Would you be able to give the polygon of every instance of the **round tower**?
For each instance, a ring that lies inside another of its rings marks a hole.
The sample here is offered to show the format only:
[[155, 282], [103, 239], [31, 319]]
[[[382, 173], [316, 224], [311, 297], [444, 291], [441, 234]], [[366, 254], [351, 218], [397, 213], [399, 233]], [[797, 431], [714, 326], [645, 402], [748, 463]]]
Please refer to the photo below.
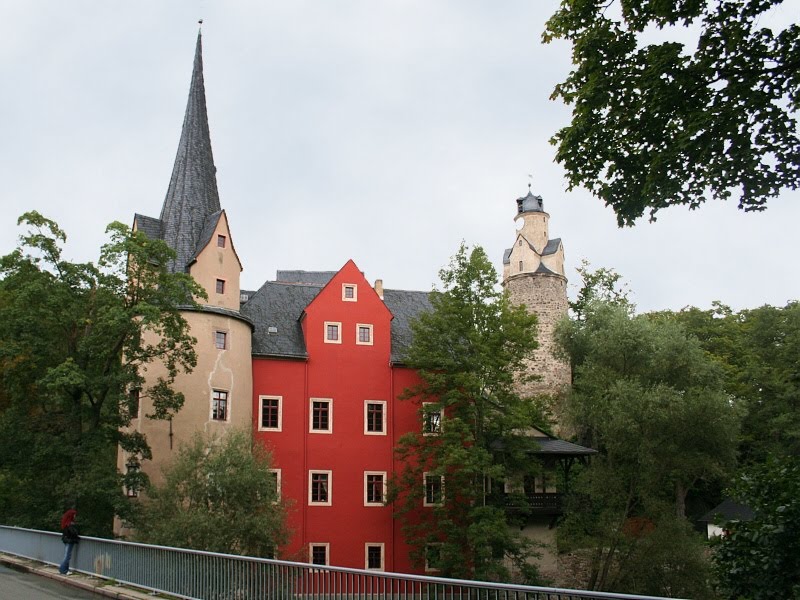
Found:
[[521, 395], [555, 394], [571, 383], [571, 375], [569, 363], [554, 356], [554, 326], [568, 313], [567, 280], [564, 274], [564, 254], [563, 245], [560, 238], [549, 239], [549, 214], [544, 211], [542, 197], [531, 192], [529, 184], [528, 194], [517, 199], [516, 234], [513, 246], [505, 251], [503, 259], [503, 287], [509, 291], [511, 300], [514, 304], [526, 306], [529, 312], [536, 313], [538, 320], [538, 347], [528, 361], [530, 370], [538, 378], [532, 381], [519, 384]]

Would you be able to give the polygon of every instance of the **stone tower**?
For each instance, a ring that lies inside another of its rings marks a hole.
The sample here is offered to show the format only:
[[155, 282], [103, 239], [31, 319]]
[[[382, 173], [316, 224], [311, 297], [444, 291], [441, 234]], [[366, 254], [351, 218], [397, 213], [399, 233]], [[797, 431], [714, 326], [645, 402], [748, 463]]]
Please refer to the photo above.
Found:
[[522, 385], [520, 391], [523, 395], [554, 394], [570, 384], [571, 376], [569, 364], [553, 356], [554, 345], [553, 334], [556, 323], [567, 314], [568, 308], [563, 246], [560, 238], [550, 239], [548, 230], [549, 214], [544, 211], [542, 197], [531, 193], [529, 185], [528, 195], [517, 199], [517, 212], [515, 218], [517, 233], [513, 246], [505, 251], [503, 258], [503, 285], [509, 292], [512, 303], [524, 305], [538, 317], [538, 338], [539, 346], [530, 359], [530, 370], [541, 378]]
[[[172, 174], [159, 219], [138, 214], [134, 216], [133, 228], [153, 238], [165, 241], [176, 253], [176, 259], [169, 264], [170, 271], [189, 273], [208, 295], [199, 308], [187, 306], [181, 312], [196, 340], [197, 365], [192, 373], [180, 373], [173, 384], [174, 389], [185, 394], [184, 407], [170, 420], [153, 420], [146, 417], [152, 410], [152, 401], [141, 396], [138, 417], [132, 420], [131, 427], [146, 435], [152, 450], [152, 461], [145, 461], [140, 467], [156, 483], [162, 481], [161, 468], [173, 460], [181, 443], [188, 441], [196, 431], [220, 434], [232, 426], [250, 428], [252, 423], [252, 379], [251, 366], [252, 326], [249, 320], [240, 314], [240, 276], [242, 266], [234, 247], [226, 213], [221, 209], [209, 132], [203, 74], [201, 36], [198, 32], [189, 96]], [[143, 375], [148, 383], [166, 371], [163, 365], [154, 362]], [[122, 472], [129, 468], [128, 457], [120, 449], [117, 468]], [[129, 495], [136, 495], [136, 490], [128, 490]]]

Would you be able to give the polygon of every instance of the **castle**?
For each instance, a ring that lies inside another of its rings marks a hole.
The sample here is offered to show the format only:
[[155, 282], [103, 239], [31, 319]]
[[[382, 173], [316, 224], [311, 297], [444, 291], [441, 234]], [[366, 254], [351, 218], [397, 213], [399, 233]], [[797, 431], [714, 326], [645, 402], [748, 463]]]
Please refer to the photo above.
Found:
[[[390, 507], [384, 505], [387, 478], [399, 467], [392, 450], [399, 435], [423, 427], [415, 403], [397, 401], [398, 396], [419, 379], [402, 361], [411, 338], [410, 319], [429, 308], [428, 292], [385, 289], [380, 280], [370, 283], [351, 259], [337, 271], [280, 271], [257, 290], [240, 290], [241, 259], [237, 255], [228, 216], [220, 204], [206, 110], [201, 40], [198, 34], [188, 102], [172, 176], [159, 218], [135, 214], [133, 228], [170, 245], [177, 254], [169, 269], [190, 274], [209, 294], [201, 307], [182, 311], [197, 342], [198, 364], [192, 373], [179, 375], [174, 386], [185, 395], [185, 407], [170, 421], [155, 421], [143, 417], [151, 410], [145, 397], [131, 426], [147, 436], [154, 459], [142, 467], [154, 482], [160, 481], [160, 470], [196, 430], [222, 433], [231, 426], [252, 427], [256, 441], [270, 447], [280, 496], [293, 500], [288, 522], [294, 536], [281, 556], [315, 563], [403, 572], [419, 571], [409, 562], [408, 548]], [[567, 310], [563, 244], [548, 235], [549, 215], [544, 211], [542, 198], [531, 193], [517, 200], [515, 220], [518, 226], [512, 247], [503, 254], [503, 283], [516, 303], [524, 304], [539, 315], [539, 348], [529, 362], [540, 378], [521, 391], [526, 394], [554, 392], [569, 384], [569, 367], [552, 356], [552, 329]], [[581, 458], [587, 450], [538, 433], [544, 459], [554, 462]], [[543, 480], [530, 482], [531, 494], [540, 494], [542, 520], [530, 526], [547, 529], [555, 510], [545, 499], [556, 494], [553, 485]], [[148, 381], [158, 376], [160, 367], [153, 364], [144, 375]], [[117, 466], [124, 471], [128, 457], [120, 450]], [[419, 508], [424, 509], [423, 481]]]

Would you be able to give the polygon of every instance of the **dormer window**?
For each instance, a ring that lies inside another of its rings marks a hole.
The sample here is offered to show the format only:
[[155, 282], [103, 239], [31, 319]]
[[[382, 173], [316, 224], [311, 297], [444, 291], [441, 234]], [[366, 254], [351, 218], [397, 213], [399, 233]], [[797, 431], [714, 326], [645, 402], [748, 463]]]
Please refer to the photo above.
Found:
[[221, 235], [217, 235], [217, 246], [220, 248], [225, 248], [226, 246], [226, 237], [227, 236], [219, 234]]

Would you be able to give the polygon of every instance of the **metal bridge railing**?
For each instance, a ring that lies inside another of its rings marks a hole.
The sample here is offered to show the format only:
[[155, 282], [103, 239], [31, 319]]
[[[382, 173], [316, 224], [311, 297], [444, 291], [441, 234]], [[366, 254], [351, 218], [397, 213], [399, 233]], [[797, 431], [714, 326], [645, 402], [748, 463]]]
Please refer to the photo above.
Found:
[[[660, 600], [652, 597], [471, 581], [313, 565], [302, 563], [228, 555], [87, 537], [82, 537], [73, 554], [71, 566], [74, 570], [138, 587], [187, 599], [220, 600], [288, 599], [299, 600], [427, 600], [432, 599], [455, 600]], [[60, 534], [12, 527], [0, 526], [0, 552], [56, 565], [62, 561], [64, 549]]]

